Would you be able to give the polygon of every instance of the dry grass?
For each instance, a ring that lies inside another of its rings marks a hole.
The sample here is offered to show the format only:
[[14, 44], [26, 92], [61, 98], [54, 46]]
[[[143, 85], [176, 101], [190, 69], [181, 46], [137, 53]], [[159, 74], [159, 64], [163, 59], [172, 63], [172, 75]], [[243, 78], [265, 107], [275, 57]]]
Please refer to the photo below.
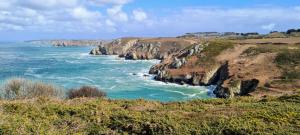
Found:
[[14, 78], [7, 80], [2, 87], [1, 90], [2, 97], [6, 99], [24, 99], [40, 97], [60, 97], [64, 94], [62, 94], [62, 89], [53, 85], [49, 84], [46, 84], [42, 82], [28, 80], [23, 78]]
[[300, 38], [298, 37], [290, 37], [288, 38], [273, 38], [257, 39], [251, 39], [241, 40], [237, 40], [234, 42], [241, 44], [267, 44], [265, 43], [272, 44], [295, 44], [300, 42]]

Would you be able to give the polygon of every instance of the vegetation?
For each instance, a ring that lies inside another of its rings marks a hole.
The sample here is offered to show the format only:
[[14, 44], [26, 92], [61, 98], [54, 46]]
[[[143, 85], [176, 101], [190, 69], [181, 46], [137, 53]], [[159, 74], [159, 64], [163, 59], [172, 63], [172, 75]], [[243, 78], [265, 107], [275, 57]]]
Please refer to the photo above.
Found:
[[223, 99], [195, 100], [187, 102], [161, 103], [152, 101], [138, 100], [126, 101], [128, 100], [116, 100], [80, 98], [69, 100], [62, 100], [47, 98], [41, 98], [29, 100], [0, 101], [0, 116], [1, 120], [0, 125], [0, 134], [95, 134], [176, 134], [180, 135], [187, 134], [279, 134], [298, 134], [300, 131], [300, 95], [293, 96], [287, 96], [276, 98], [267, 97], [261, 100], [248, 97], [239, 98], [228, 100]]
[[[195, 100], [184, 102], [161, 103], [156, 101], [134, 100], [114, 100], [102, 98], [85, 98], [88, 97], [104, 97], [107, 95], [96, 88], [85, 86], [78, 89], [71, 89], [67, 94], [67, 99], [51, 98], [58, 96], [59, 89], [54, 86], [18, 78], [7, 81], [2, 89], [4, 98], [13, 100], [0, 100], [0, 134], [88, 134], [170, 134], [174, 135], [197, 134], [221, 134], [228, 135], [251, 134], [300, 134], [300, 94], [296, 95], [277, 97], [266, 97], [259, 99], [252, 97], [243, 97], [231, 99], [221, 99]], [[249, 56], [253, 56], [263, 53], [276, 53], [277, 55], [274, 62], [287, 73], [282, 74], [287, 79], [299, 79], [299, 67], [300, 57], [299, 48], [289, 49], [290, 46], [259, 45], [248, 49], [243, 53]], [[205, 48], [199, 57], [199, 61], [209, 63], [214, 63], [213, 58], [221, 53], [222, 51], [233, 47], [232, 43], [221, 40], [212, 42]], [[238, 83], [233, 81], [232, 85]]]
[[101, 92], [98, 88], [86, 86], [84, 86], [78, 89], [73, 89], [69, 90], [68, 94], [67, 94], [69, 99], [71, 99], [83, 97], [105, 97], [106, 95], [106, 93], [102, 91]]
[[204, 48], [202, 52], [198, 57], [199, 57], [199, 60], [197, 62], [198, 64], [209, 63], [207, 64], [211, 65], [215, 64], [215, 62], [214, 58], [218, 55], [223, 51], [227, 49], [235, 47], [233, 46], [235, 45], [231, 42], [226, 40], [213, 40], [215, 41], [210, 41], [207, 47]]
[[290, 34], [291, 34], [295, 32], [300, 32], [300, 29], [290, 29], [285, 33]]
[[46, 84], [42, 82], [37, 82], [20, 78], [12, 78], [14, 79], [7, 80], [3, 87], [1, 88], [0, 88], [2, 91], [1, 93], [3, 98], [4, 97], [6, 99], [25, 99], [39, 97], [44, 97], [42, 96], [49, 97], [59, 97], [64, 94], [62, 94], [62, 90], [59, 88], [55, 86], [50, 84]]
[[292, 66], [296, 66], [300, 64], [300, 51], [298, 50], [291, 50], [283, 52], [282, 52], [278, 54], [275, 60], [275, 62], [279, 65], [285, 65]]
[[295, 50], [299, 50], [300, 49], [299, 47], [295, 45], [296, 46], [290, 45], [291, 46], [283, 45], [278, 45], [267, 44], [263, 45], [258, 45], [255, 47], [250, 47], [243, 52], [243, 55], [250, 56], [254, 56], [258, 55], [262, 53], [277, 53], [281, 52], [284, 53], [290, 50], [289, 47], [295, 48]]
[[282, 68], [284, 72], [283, 74], [283, 78], [286, 80], [300, 79], [300, 72], [299, 68], [300, 64], [300, 49], [298, 50], [291, 50], [279, 53], [275, 59], [275, 63], [281, 68]]
[[262, 53], [271, 53], [273, 51], [273, 47], [272, 47], [268, 45], [261, 47], [250, 47], [243, 52], [243, 55], [251, 56], [255, 56]]
[[282, 77], [286, 80], [300, 79], [300, 69], [299, 71], [300, 63], [300, 48], [296, 45], [292, 46], [294, 45], [286, 46], [288, 45], [258, 45], [255, 47], [251, 47], [244, 51], [243, 54], [243, 55], [250, 56], [254, 56], [258, 55], [262, 53], [277, 53], [277, 55], [274, 61], [277, 65], [279, 67], [284, 71]]

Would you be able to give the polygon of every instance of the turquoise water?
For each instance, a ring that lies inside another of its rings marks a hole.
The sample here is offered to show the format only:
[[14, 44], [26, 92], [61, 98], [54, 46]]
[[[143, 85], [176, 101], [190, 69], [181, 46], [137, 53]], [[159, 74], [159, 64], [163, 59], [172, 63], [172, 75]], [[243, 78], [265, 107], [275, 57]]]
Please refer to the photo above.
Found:
[[174, 84], [167, 84], [153, 80], [153, 76], [146, 76], [150, 67], [160, 61], [154, 60], [144, 61], [140, 60], [136, 61], [125, 60], [116, 56], [91, 56], [87, 54], [91, 49], [91, 47], [72, 47], [58, 48], [50, 46], [32, 44], [20, 42], [22, 43], [0, 43], [0, 82], [2, 83], [7, 79], [14, 77], [22, 77], [41, 81], [58, 85], [67, 89], [79, 87], [83, 85], [95, 86], [107, 92], [109, 98], [116, 99], [137, 99], [141, 98], [149, 100], [170, 101], [181, 101], [196, 98], [209, 98], [212, 92], [206, 87], [183, 86]]

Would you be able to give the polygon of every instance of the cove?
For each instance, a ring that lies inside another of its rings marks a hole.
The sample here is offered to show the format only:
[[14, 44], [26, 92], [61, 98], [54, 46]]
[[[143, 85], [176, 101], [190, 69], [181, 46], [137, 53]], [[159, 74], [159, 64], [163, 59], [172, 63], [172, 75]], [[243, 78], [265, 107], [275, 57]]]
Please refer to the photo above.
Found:
[[183, 101], [198, 98], [203, 99], [212, 97], [211, 90], [213, 88], [198, 86], [191, 86], [166, 83], [153, 80], [153, 76], [149, 75], [148, 72], [151, 66], [159, 62], [158, 60], [127, 60], [113, 56], [92, 56], [88, 54], [92, 47], [54, 47], [50, 45], [45, 45], [33, 44], [22, 42], [14, 42], [12, 43], [0, 43], [0, 83], [3, 83], [7, 79], [14, 77], [21, 77], [51, 83], [67, 89], [79, 87], [85, 85], [97, 87], [106, 92], [109, 98], [114, 99], [137, 99], [156, 100], [165, 102], [168, 101]]

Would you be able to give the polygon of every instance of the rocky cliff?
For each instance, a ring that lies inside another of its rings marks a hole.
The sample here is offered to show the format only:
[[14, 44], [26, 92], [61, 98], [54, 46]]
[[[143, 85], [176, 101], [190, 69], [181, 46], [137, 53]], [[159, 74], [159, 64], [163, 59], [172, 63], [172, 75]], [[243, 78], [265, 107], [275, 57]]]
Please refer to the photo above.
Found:
[[100, 40], [38, 40], [34, 41], [29, 41], [27, 42], [38, 44], [50, 44], [57, 47], [61, 47], [74, 46], [99, 46], [107, 42], [108, 41]]
[[[244, 96], [251, 95], [255, 96], [274, 95], [280, 95], [292, 93], [300, 88], [299, 74], [300, 58], [299, 52], [300, 52], [299, 46], [293, 45], [239, 45], [228, 42], [213, 41], [208, 43], [195, 45], [172, 55], [165, 59], [159, 64], [152, 67], [149, 73], [156, 74], [155, 80], [183, 84], [198, 85], [202, 85], [206, 86], [211, 85], [215, 85], [218, 87], [214, 90], [214, 94], [218, 97], [223, 98], [230, 98], [236, 96]], [[284, 62], [289, 61], [292, 61], [291, 65], [283, 65], [277, 62], [279, 60]], [[292, 72], [290, 74], [284, 72]], [[286, 55], [291, 57], [285, 57]]]
[[90, 53], [90, 54], [95, 55], [118, 55], [121, 57], [125, 57], [125, 59], [133, 60], [142, 59], [159, 59], [161, 60], [165, 58], [169, 55], [184, 49], [184, 47], [192, 45], [194, 41], [185, 40], [177, 38], [157, 38], [153, 39], [133, 38], [120, 38], [122, 39], [117, 39], [107, 44], [104, 44], [97, 47], [93, 49]]
[[[220, 40], [216, 39], [211, 41], [204, 41], [190, 40], [179, 38], [159, 38], [151, 39], [129, 38], [118, 39], [108, 44], [99, 46], [91, 51], [91, 54], [98, 55], [118, 55], [127, 59], [133, 60], [140, 59], [160, 59], [161, 63], [155, 65], [150, 69], [149, 73], [155, 75], [155, 79], [159, 81], [169, 82], [181, 84], [198, 85], [204, 86], [215, 85], [217, 86], [213, 93], [218, 97], [223, 98], [230, 98], [236, 96], [244, 96], [251, 95], [255, 96], [274, 95], [280, 95], [292, 93], [300, 88], [300, 78], [299, 67], [300, 51], [299, 46], [291, 44], [278, 45], [246, 44], [241, 41], [240, 45], [237, 41], [232, 42], [227, 40]], [[278, 62], [278, 60], [284, 61], [290, 61], [292, 62], [283, 64]]]

